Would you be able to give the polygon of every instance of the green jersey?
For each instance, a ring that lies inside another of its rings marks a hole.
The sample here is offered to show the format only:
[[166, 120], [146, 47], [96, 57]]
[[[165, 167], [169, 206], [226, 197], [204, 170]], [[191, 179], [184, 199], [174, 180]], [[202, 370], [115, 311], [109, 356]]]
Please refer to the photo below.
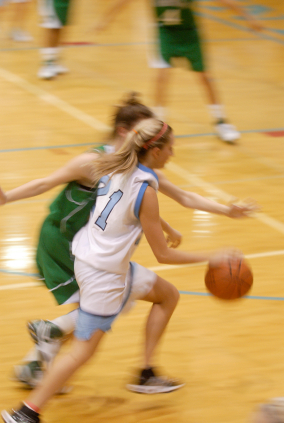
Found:
[[159, 27], [178, 27], [184, 29], [191, 29], [196, 27], [194, 16], [191, 8], [191, 4], [194, 0], [152, 0], [153, 2], [156, 15]]
[[[71, 253], [71, 243], [74, 236], [87, 222], [89, 218], [90, 212], [95, 203], [97, 192], [97, 187], [90, 188], [80, 185], [76, 181], [72, 181], [63, 189], [55, 199], [50, 206], [50, 213], [46, 218], [41, 228], [37, 250], [36, 261], [41, 276], [49, 290], [53, 293], [58, 303], [61, 304], [67, 300], [79, 289], [74, 274], [74, 259]], [[106, 151], [107, 146], [101, 146], [91, 151]]]

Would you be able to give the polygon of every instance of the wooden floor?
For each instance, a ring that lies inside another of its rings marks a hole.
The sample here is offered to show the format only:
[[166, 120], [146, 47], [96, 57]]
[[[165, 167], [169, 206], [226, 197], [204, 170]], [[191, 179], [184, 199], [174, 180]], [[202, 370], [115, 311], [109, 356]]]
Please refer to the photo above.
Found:
[[[202, 250], [231, 245], [242, 249], [254, 271], [254, 286], [248, 298], [234, 302], [222, 302], [206, 295], [203, 265], [172, 267], [158, 265], [144, 239], [135, 256], [135, 260], [152, 269], [177, 286], [181, 293], [181, 299], [157, 354], [157, 364], [164, 373], [185, 380], [186, 387], [169, 395], [141, 396], [125, 391], [125, 385], [140, 364], [144, 323], [149, 305], [140, 303], [127, 315], [121, 317], [102, 346], [98, 355], [71, 380], [74, 388], [70, 394], [53, 398], [44, 411], [44, 422], [199, 423], [235, 423], [248, 422], [251, 411], [258, 404], [271, 397], [284, 395], [283, 277], [284, 233], [284, 81], [283, 76], [284, 34], [283, 30], [284, 4], [278, 0], [254, 0], [250, 9], [261, 19], [266, 28], [260, 36], [248, 31], [244, 22], [212, 1], [199, 2], [200, 21], [203, 26], [208, 62], [230, 119], [243, 134], [236, 146], [226, 145], [216, 138], [207, 112], [204, 94], [193, 73], [175, 68], [170, 89], [169, 120], [176, 133], [175, 156], [165, 171], [168, 178], [179, 186], [225, 203], [233, 198], [253, 197], [263, 208], [257, 219], [238, 221], [185, 209], [160, 195], [161, 215], [183, 233], [183, 250]], [[117, 103], [126, 92], [133, 90], [140, 92], [146, 104], [153, 105], [152, 84], [155, 72], [147, 67], [147, 10], [142, 0], [134, 2], [115, 21], [108, 31], [96, 38], [85, 31], [106, 5], [103, 0], [92, 2], [81, 0], [74, 5], [73, 25], [66, 31], [63, 57], [71, 72], [52, 81], [39, 81], [36, 76], [39, 64], [39, 49], [42, 34], [37, 25], [36, 5], [32, 3], [27, 26], [36, 40], [27, 44], [16, 43], [5, 38], [8, 21], [4, 22], [0, 43], [0, 103], [1, 107], [0, 182], [5, 191], [32, 179], [47, 175], [93, 143], [100, 142], [110, 123], [111, 106]], [[38, 285], [32, 274], [36, 272], [34, 257], [38, 230], [57, 189], [35, 198], [8, 205], [0, 209], [0, 340], [0, 409], [13, 407], [27, 395], [11, 378], [14, 365], [18, 363], [32, 345], [25, 328], [27, 320], [40, 317], [51, 319], [62, 313], [46, 289]], [[251, 2], [245, 0], [240, 3], [247, 7]]]

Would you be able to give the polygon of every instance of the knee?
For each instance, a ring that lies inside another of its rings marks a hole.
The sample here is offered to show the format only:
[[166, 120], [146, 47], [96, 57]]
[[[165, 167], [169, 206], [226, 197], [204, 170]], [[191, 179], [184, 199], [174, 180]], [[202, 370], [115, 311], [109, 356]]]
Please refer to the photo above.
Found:
[[168, 295], [168, 297], [170, 300], [173, 307], [177, 307], [176, 306], [178, 302], [180, 297], [180, 293], [179, 292], [175, 286], [171, 285], [170, 288]]

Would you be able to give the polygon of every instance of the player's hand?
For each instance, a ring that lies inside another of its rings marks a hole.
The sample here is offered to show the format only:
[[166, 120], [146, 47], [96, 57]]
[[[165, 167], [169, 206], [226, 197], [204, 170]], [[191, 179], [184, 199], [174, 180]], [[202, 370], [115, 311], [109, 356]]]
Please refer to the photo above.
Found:
[[7, 200], [7, 198], [4, 192], [1, 188], [0, 186], [0, 205], [2, 205], [6, 204]]
[[182, 240], [182, 234], [178, 231], [172, 228], [171, 229], [170, 233], [168, 233], [166, 238], [167, 244], [169, 248], [177, 248], [180, 244]]
[[233, 218], [240, 218], [249, 217], [255, 212], [259, 211], [260, 209], [259, 205], [253, 200], [249, 199], [241, 203], [237, 204], [234, 203], [230, 205], [227, 214], [228, 217]]
[[214, 252], [209, 259], [209, 266], [212, 267], [217, 267], [229, 261], [233, 262], [243, 257], [243, 253], [239, 250], [234, 248], [226, 248], [228, 249], [224, 249]]

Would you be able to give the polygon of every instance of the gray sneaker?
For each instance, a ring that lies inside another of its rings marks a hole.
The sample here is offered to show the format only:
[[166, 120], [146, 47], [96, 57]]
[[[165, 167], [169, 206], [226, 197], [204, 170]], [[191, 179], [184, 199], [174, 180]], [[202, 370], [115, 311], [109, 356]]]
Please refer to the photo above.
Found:
[[185, 385], [185, 383], [181, 383], [180, 381], [156, 376], [152, 369], [144, 369], [134, 383], [126, 385], [127, 390], [138, 393], [150, 394], [167, 393], [179, 389]]
[[31, 417], [27, 415], [20, 410], [13, 410], [11, 411], [13, 412], [9, 413], [5, 410], [4, 409], [1, 413], [2, 418], [5, 423], [40, 423], [40, 421], [39, 417]]

